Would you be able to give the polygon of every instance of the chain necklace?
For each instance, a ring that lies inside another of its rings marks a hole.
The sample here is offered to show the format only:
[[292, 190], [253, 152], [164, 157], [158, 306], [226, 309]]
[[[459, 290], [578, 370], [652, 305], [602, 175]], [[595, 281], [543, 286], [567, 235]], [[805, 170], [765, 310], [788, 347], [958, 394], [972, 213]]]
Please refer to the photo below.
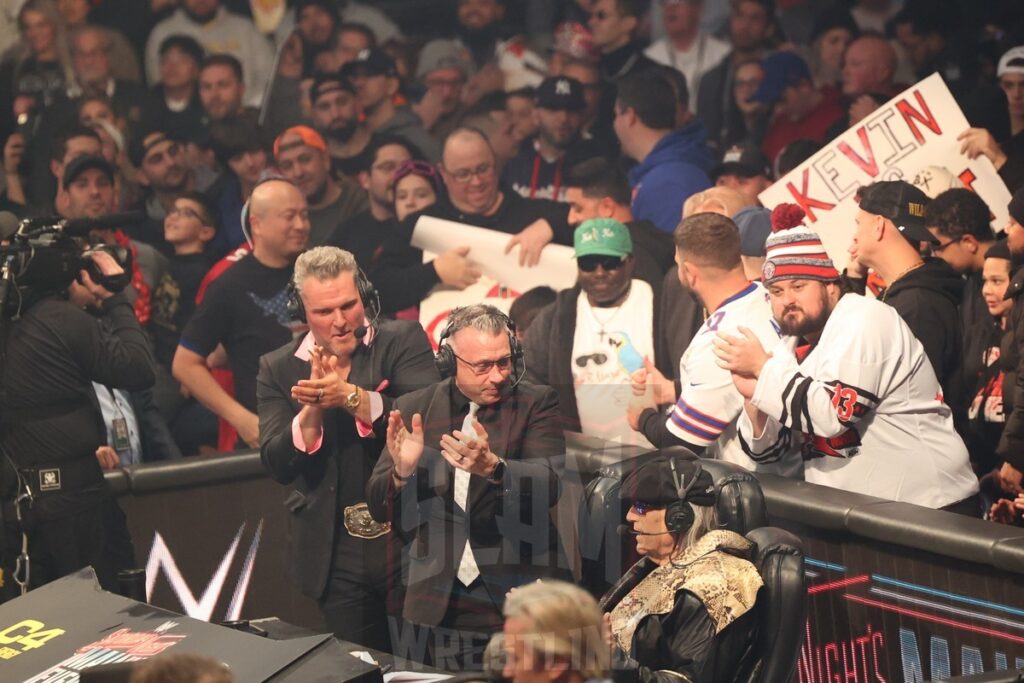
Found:
[[605, 341], [606, 333], [605, 329], [615, 318], [621, 310], [625, 302], [625, 300], [615, 308], [614, 312], [607, 319], [602, 321], [596, 314], [596, 306], [587, 302], [590, 313], [594, 321], [599, 327], [599, 339], [602, 344]]
[[888, 283], [885, 290], [881, 296], [881, 301], [885, 302], [887, 296], [892, 286], [901, 278], [913, 271], [925, 265], [926, 262], [922, 261], [906, 269], [897, 275], [892, 281]]

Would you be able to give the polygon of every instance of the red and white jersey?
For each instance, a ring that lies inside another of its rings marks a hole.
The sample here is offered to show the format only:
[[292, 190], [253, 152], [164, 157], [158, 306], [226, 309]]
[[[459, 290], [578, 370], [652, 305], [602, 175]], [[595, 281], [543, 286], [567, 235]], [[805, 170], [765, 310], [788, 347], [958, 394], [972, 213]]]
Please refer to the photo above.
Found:
[[738, 327], [749, 328], [765, 348], [772, 348], [780, 340], [780, 332], [773, 318], [766, 291], [760, 283], [752, 282], [740, 292], [726, 300], [710, 315], [696, 334], [680, 360], [681, 393], [667, 420], [667, 429], [678, 438], [695, 445], [708, 447], [706, 456], [733, 462], [749, 469], [799, 477], [803, 465], [799, 458], [760, 463], [753, 460], [745, 453], [737, 437], [736, 420], [743, 410], [744, 400], [733, 383], [731, 373], [718, 365], [713, 345], [718, 331], [741, 337]]
[[740, 433], [752, 458], [768, 462], [802, 453], [806, 481], [877, 497], [937, 508], [963, 500], [978, 491], [978, 482], [970, 466], [966, 447], [955, 431], [950, 408], [943, 401], [941, 388], [922, 346], [895, 309], [879, 301], [850, 293], [841, 298], [827, 321], [818, 344], [799, 360], [794, 338], [785, 338], [772, 350], [773, 357], [763, 366], [751, 403], [769, 418], [763, 433], [755, 437], [747, 414], [739, 418]]

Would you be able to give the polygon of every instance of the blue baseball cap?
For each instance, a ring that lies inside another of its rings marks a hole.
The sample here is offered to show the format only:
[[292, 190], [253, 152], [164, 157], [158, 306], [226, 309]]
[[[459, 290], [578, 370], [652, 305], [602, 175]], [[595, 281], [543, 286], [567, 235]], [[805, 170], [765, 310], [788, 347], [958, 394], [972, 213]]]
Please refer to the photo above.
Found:
[[771, 220], [771, 211], [763, 207], [744, 207], [732, 217], [738, 229], [740, 236], [741, 255], [751, 257], [763, 257], [767, 256], [766, 241], [772, 231]]
[[763, 59], [761, 63], [764, 73], [764, 78], [755, 92], [747, 101], [757, 101], [771, 104], [780, 100], [785, 88], [798, 85], [803, 79], [812, 80], [811, 72], [805, 60], [793, 52], [784, 51], [778, 52]]

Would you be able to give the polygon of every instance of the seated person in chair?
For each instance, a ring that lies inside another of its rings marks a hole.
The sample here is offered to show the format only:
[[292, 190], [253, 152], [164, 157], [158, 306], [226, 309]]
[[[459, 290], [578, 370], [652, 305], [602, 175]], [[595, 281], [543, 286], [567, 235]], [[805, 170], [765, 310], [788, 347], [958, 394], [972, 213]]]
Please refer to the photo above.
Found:
[[749, 559], [754, 544], [734, 532], [717, 529], [716, 494], [711, 476], [697, 461], [660, 456], [641, 465], [622, 480], [621, 499], [632, 504], [625, 518], [633, 527], [619, 527], [635, 537], [638, 554], [644, 556], [600, 600], [615, 651], [616, 667], [636, 668], [640, 682], [715, 681], [744, 681], [757, 661], [755, 645], [758, 618], [753, 608], [763, 580]]

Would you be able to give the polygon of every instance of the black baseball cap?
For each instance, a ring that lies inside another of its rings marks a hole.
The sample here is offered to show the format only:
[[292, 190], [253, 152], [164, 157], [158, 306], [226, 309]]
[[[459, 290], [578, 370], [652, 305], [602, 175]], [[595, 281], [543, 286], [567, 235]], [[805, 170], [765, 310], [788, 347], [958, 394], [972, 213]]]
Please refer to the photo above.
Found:
[[[661, 507], [669, 505], [680, 500], [680, 489], [676, 484], [681, 484], [682, 488], [690, 487], [684, 500], [699, 506], [711, 506], [715, 504], [716, 498], [713, 479], [709, 473], [701, 467], [698, 475], [698, 461], [679, 457], [671, 457], [660, 454], [654, 458], [642, 464], [624, 477], [620, 486], [620, 498], [625, 501], [637, 501]], [[693, 486], [689, 486], [696, 474], [698, 480]]]
[[63, 179], [63, 185], [67, 188], [80, 174], [89, 169], [100, 169], [113, 183], [115, 174], [114, 168], [104, 157], [97, 155], [81, 155], [72, 159], [65, 167]]
[[738, 144], [731, 147], [725, 151], [719, 164], [712, 169], [711, 178], [714, 183], [721, 175], [733, 175], [743, 178], [750, 178], [760, 175], [770, 179], [772, 178], [771, 166], [763, 153], [756, 145], [746, 144]]
[[[143, 162], [150, 149], [159, 144], [166, 141], [182, 142], [176, 131], [170, 130], [165, 131], [158, 128], [157, 129], [145, 130], [135, 136], [128, 145], [128, 155], [133, 165], [137, 168], [141, 168]], [[208, 138], [208, 129], [204, 129], [204, 136]]]
[[933, 244], [939, 244], [938, 240], [926, 229], [923, 211], [930, 200], [922, 190], [905, 181], [880, 181], [862, 188], [859, 208], [868, 213], [882, 216], [892, 221], [903, 236], [910, 242], [927, 242]]
[[179, 34], [174, 34], [163, 40], [159, 47], [158, 54], [161, 58], [171, 49], [176, 48], [189, 55], [198, 63], [202, 62], [205, 55], [205, 51], [201, 44], [194, 38], [190, 36]]
[[310, 100], [315, 103], [320, 96], [335, 91], [344, 91], [354, 94], [354, 89], [348, 79], [336, 73], [328, 74], [318, 72], [314, 77], [310, 90]]
[[547, 77], [537, 88], [535, 96], [536, 106], [540, 108], [554, 110], [580, 111], [585, 108], [582, 84], [576, 79], [564, 76]]
[[347, 79], [359, 76], [380, 76], [399, 77], [394, 60], [383, 50], [378, 48], [368, 48], [360, 51], [356, 59], [345, 64], [340, 71], [340, 75]]

